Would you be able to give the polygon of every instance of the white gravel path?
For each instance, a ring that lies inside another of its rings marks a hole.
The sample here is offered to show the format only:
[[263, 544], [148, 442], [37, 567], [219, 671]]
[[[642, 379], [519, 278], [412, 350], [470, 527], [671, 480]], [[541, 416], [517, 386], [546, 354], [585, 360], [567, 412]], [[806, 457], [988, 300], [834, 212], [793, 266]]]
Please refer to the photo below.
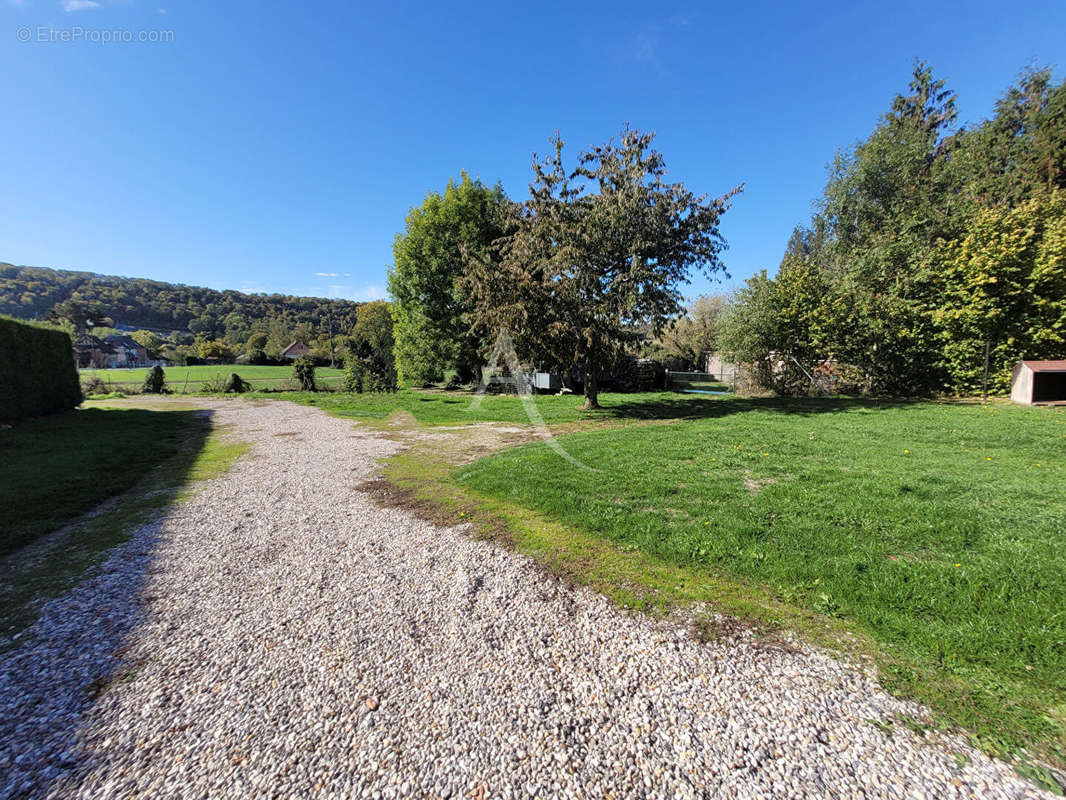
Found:
[[[397, 445], [316, 410], [290, 403], [211, 402], [215, 419], [255, 446], [236, 466], [114, 552], [99, 575], [51, 603], [19, 648], [0, 657], [0, 796], [100, 798], [350, 797], [916, 797], [1040, 797], [1035, 787], [956, 740], [923, 738], [897, 724], [891, 737], [869, 721], [921, 712], [884, 694], [862, 673], [814, 651], [793, 653], [724, 642], [701, 645], [680, 628], [623, 612], [589, 591], [566, 589], [519, 555], [391, 509], [380, 508], [355, 489]], [[971, 759], [960, 769], [954, 751]]]

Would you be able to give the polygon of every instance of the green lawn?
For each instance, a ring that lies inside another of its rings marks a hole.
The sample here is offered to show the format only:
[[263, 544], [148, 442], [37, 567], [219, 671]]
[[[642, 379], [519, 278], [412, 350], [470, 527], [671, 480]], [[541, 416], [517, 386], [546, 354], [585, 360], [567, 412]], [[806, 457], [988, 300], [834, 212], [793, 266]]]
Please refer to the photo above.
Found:
[[[193, 484], [222, 474], [248, 447], [212, 428], [201, 414], [169, 402], [149, 410], [133, 407], [129, 400], [118, 400], [121, 408], [102, 405], [24, 422], [0, 431], [0, 556], [27, 542], [31, 546], [0, 560], [0, 651], [14, 644], [12, 636], [30, 625], [37, 617], [44, 602], [68, 590], [89, 575], [114, 547], [123, 543], [141, 525], [158, 515]], [[121, 501], [101, 510], [98, 504], [121, 492]], [[60, 536], [42, 536], [72, 522]]]
[[883, 681], [934, 706], [945, 720], [975, 730], [995, 749], [1037, 743], [1062, 763], [1066, 748], [1066, 412], [1004, 405], [890, 404], [846, 400], [708, 399], [662, 395], [615, 400], [606, 414], [623, 419], [688, 418], [667, 424], [621, 426], [560, 437], [565, 449], [597, 471], [573, 468], [540, 443], [503, 451], [453, 473], [460, 485], [483, 495], [521, 505], [586, 532], [699, 574], [720, 575], [762, 587], [784, 602], [840, 618], [879, 643]]
[[[287, 365], [277, 366], [249, 365], [198, 365], [185, 367], [176, 366], [165, 368], [166, 377], [172, 391], [180, 392], [185, 387], [190, 392], [200, 392], [203, 383], [220, 376], [224, 379], [235, 372], [258, 388], [281, 388], [286, 382], [293, 382], [292, 367]], [[140, 388], [147, 374], [148, 368], [85, 370], [79, 370], [79, 377], [83, 382], [95, 376], [117, 388], [128, 387]], [[316, 371], [316, 379], [329, 384], [339, 382], [344, 370], [320, 366]]]
[[151, 468], [174, 457], [183, 445], [205, 435], [193, 411], [171, 411], [80, 409], [21, 422], [0, 432], [0, 556], [7, 553], [91, 509], [103, 501], [136, 485]]
[[[338, 416], [369, 420], [383, 420], [398, 411], [410, 413], [418, 422], [428, 425], [445, 425], [490, 422], [531, 424], [523, 400], [514, 395], [487, 395], [477, 398], [470, 392], [402, 390], [395, 393], [383, 394], [311, 393], [292, 392], [281, 395], [263, 395], [319, 407]], [[688, 395], [671, 392], [650, 392], [629, 394], [607, 393], [600, 395], [601, 410], [589, 412], [583, 411], [584, 398], [579, 395], [537, 395], [531, 401], [537, 413], [548, 425], [590, 420], [646, 419], [701, 417], [713, 412], [718, 401], [710, 396]]]

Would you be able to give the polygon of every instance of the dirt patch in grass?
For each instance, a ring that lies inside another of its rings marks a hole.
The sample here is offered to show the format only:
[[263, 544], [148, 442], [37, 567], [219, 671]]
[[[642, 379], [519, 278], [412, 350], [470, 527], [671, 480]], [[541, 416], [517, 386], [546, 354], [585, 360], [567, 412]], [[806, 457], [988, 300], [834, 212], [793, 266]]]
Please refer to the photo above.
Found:
[[763, 621], [748, 619], [717, 613], [702, 615], [692, 621], [690, 627], [694, 638], [705, 643], [713, 642], [735, 644], [744, 643], [751, 647], [761, 650], [795, 653], [800, 653], [803, 649], [780, 628]]
[[756, 495], [766, 487], [777, 482], [776, 478], [751, 479], [750, 473], [746, 473], [743, 478], [743, 485], [749, 494]]
[[[418, 518], [440, 526], [450, 526], [473, 523], [477, 511], [472, 504], [465, 512], [462, 507], [446, 507], [432, 500], [422, 496], [413, 488], [400, 486], [384, 478], [375, 478], [356, 485], [355, 489], [370, 496], [379, 507], [400, 509]], [[503, 543], [513, 544], [513, 539], [502, 520], [492, 519], [487, 515], [479, 515], [474, 527], [479, 538], [491, 539]]]

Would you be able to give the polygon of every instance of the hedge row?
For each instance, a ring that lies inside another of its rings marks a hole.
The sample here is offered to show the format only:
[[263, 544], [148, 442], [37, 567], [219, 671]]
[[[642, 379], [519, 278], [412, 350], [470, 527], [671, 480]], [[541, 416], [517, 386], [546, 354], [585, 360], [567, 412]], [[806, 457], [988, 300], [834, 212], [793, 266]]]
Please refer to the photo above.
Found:
[[73, 357], [72, 343], [68, 333], [35, 326], [0, 316], [0, 421], [8, 422], [25, 417], [43, 415], [73, 408], [83, 400]]

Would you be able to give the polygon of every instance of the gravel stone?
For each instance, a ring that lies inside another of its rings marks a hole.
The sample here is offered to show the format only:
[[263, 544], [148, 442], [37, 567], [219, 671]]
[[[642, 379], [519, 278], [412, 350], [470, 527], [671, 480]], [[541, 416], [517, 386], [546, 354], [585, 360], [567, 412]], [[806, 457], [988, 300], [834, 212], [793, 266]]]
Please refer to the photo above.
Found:
[[565, 587], [522, 556], [469, 536], [464, 527], [441, 528], [399, 510], [379, 507], [356, 489], [399, 444], [312, 409], [283, 402], [203, 401], [215, 420], [254, 448], [232, 468], [116, 548], [94, 576], [47, 604], [40, 619], [0, 659], [0, 798], [360, 797], [867, 798], [1050, 798], [958, 737], [918, 734], [897, 723], [890, 735], [873, 723], [926, 716], [922, 708], [885, 695], [870, 673], [804, 646], [768, 648], [742, 636], [701, 644], [680, 621], [659, 621], [626, 612], [589, 590]]

